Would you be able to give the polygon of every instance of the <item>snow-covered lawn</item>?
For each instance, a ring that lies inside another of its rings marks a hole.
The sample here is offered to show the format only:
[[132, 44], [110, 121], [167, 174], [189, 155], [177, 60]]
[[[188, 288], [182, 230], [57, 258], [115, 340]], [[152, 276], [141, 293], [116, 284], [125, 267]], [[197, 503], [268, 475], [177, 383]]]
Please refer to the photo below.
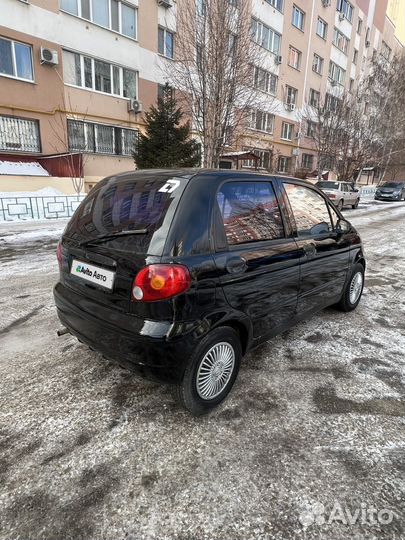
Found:
[[[194, 419], [178, 408], [168, 387], [148, 383], [109, 363], [70, 336], [56, 338], [56, 331], [60, 326], [53, 307], [52, 287], [57, 278], [56, 244], [65, 223], [0, 225], [1, 296], [0, 353], [0, 539], [75, 539], [84, 538], [149, 540], [399, 540], [405, 537], [404, 505], [405, 425], [405, 203], [382, 203], [344, 212], [362, 234], [368, 262], [365, 294], [358, 309], [348, 315], [329, 309], [263, 345], [245, 358], [236, 384], [228, 400], [208, 417]], [[352, 514], [371, 509], [393, 512], [390, 523], [359, 518], [353, 525], [338, 520], [330, 522], [331, 509], [337, 504]], [[321, 503], [324, 507], [318, 522], [312, 522]]]

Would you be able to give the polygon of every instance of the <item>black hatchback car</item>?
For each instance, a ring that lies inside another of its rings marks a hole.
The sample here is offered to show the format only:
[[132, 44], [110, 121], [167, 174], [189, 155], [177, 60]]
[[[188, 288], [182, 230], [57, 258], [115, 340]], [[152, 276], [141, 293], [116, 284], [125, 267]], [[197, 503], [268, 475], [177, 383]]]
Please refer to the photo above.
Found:
[[359, 303], [364, 283], [365, 261], [361, 241], [357, 232], [317, 188], [301, 180], [237, 171], [205, 170], [150, 170], [125, 173], [104, 179], [95, 186], [78, 208], [63, 234], [57, 253], [60, 267], [60, 279], [54, 290], [58, 316], [68, 331], [93, 349], [149, 378], [176, 384], [180, 400], [194, 415], [202, 414], [221, 402], [229, 392], [236, 378], [242, 356], [254, 347], [285, 330], [296, 322], [330, 305], [336, 305], [345, 311], [354, 310]]

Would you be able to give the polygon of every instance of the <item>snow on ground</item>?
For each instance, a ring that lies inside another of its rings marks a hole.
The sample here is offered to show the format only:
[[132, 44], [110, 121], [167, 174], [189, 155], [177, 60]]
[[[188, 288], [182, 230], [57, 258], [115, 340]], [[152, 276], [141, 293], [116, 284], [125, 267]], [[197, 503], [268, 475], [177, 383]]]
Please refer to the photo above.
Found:
[[[61, 224], [43, 224], [44, 241], [26, 234], [36, 230], [34, 224], [13, 224], [0, 230], [12, 237], [1, 244], [0, 307], [0, 503], [0, 539], [64, 539], [147, 540], [395, 540], [405, 539], [405, 442], [405, 260], [405, 203], [385, 203], [343, 212], [362, 233], [368, 262], [365, 294], [356, 312], [346, 314], [328, 309], [260, 347], [245, 357], [236, 385], [226, 402], [207, 417], [194, 419], [176, 405], [169, 387], [149, 383], [106, 361], [70, 336], [56, 338], [58, 323], [53, 306], [52, 287], [58, 277], [55, 250]], [[379, 511], [389, 522], [364, 518], [364, 511]], [[331, 520], [331, 510], [338, 503], [343, 510], [343, 520]], [[26, 235], [23, 243], [12, 238], [19, 232]], [[353, 524], [348, 523], [348, 511], [357, 518]]]

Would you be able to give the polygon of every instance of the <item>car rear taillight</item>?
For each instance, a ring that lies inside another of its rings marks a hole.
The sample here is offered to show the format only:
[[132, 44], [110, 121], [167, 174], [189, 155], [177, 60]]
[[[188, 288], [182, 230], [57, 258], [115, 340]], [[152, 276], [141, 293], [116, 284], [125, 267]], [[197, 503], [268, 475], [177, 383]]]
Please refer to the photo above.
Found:
[[328, 194], [328, 197], [331, 199], [335, 199], [336, 197], [336, 195], [334, 194]]
[[152, 264], [141, 269], [134, 279], [132, 287], [132, 301], [143, 301], [147, 302], [168, 299], [185, 291], [190, 287], [191, 279], [188, 268], [182, 265], [174, 264]]
[[56, 251], [56, 255], [60, 272], [62, 269], [62, 246], [61, 241], [59, 241], [57, 247]]

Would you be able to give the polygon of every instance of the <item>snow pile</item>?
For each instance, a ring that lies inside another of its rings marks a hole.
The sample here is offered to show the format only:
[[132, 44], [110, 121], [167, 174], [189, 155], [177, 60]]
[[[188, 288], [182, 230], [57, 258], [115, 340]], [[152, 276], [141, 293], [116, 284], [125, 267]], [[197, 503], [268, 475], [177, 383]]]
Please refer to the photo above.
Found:
[[22, 162], [4, 161], [0, 161], [0, 175], [7, 175], [30, 176], [50, 176], [47, 170], [41, 166], [38, 162]]
[[0, 198], [6, 198], [27, 197], [45, 197], [52, 196], [50, 197], [59, 196], [66, 196], [63, 192], [55, 188], [49, 186], [36, 191], [12, 192], [0, 192]]

